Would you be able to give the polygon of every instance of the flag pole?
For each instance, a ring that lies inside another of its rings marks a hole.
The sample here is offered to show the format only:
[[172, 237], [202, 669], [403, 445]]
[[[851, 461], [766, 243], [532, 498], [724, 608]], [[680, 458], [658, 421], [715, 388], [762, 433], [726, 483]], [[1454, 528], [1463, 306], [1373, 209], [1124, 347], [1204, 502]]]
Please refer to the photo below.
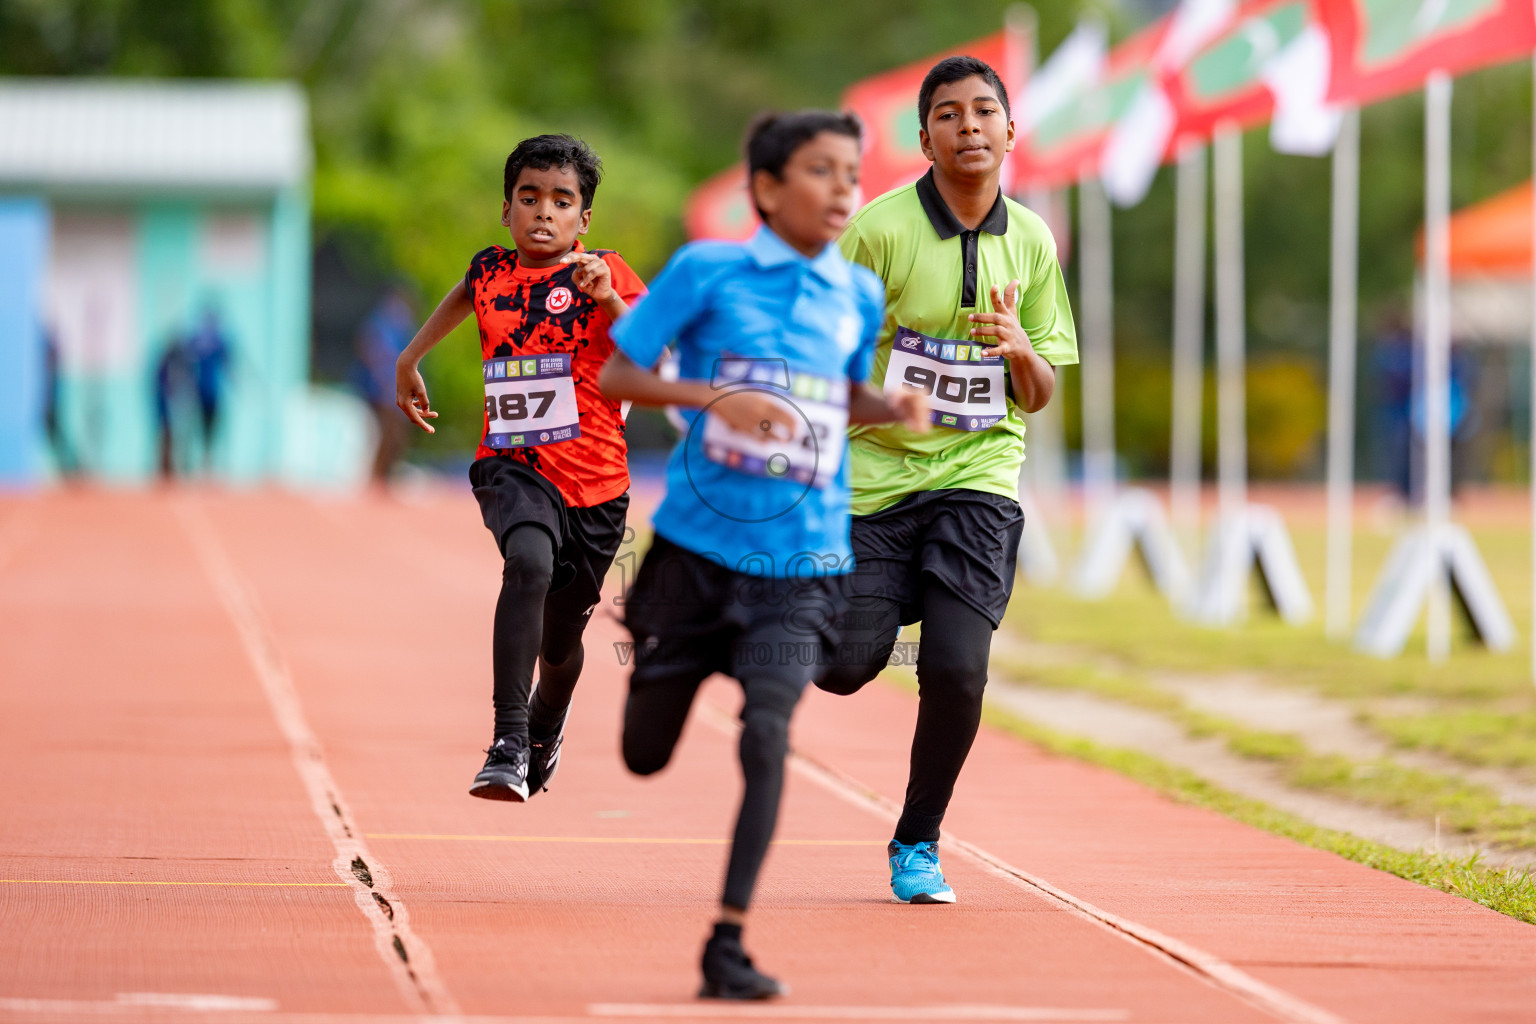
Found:
[[1115, 475], [1112, 253], [1111, 214], [1108, 200], [1095, 171], [1085, 171], [1079, 178], [1079, 279], [1082, 313], [1082, 340], [1081, 381], [1085, 499], [1090, 523], [1106, 512], [1113, 494]]
[[1350, 628], [1351, 598], [1357, 325], [1359, 169], [1360, 110], [1354, 107], [1343, 114], [1332, 158], [1332, 219], [1329, 399], [1327, 486], [1326, 632], [1333, 639], [1347, 638]]
[[1425, 328], [1424, 351], [1425, 441], [1424, 509], [1426, 530], [1435, 549], [1429, 596], [1427, 638], [1430, 661], [1442, 661], [1448, 656], [1450, 644], [1450, 613], [1446, 566], [1441, 545], [1448, 529], [1450, 500], [1449, 403], [1450, 314], [1449, 305], [1449, 209], [1451, 78], [1438, 70], [1430, 75], [1425, 85]]
[[1204, 143], [1191, 142], [1180, 150], [1176, 170], [1176, 224], [1170, 456], [1170, 511], [1174, 529], [1190, 557], [1197, 556], [1200, 519], [1201, 449], [1206, 253], [1207, 158]]
[[1224, 527], [1235, 528], [1243, 517], [1247, 500], [1246, 486], [1245, 319], [1242, 187], [1242, 130], [1226, 124], [1214, 136], [1216, 294], [1218, 458], [1219, 510]]

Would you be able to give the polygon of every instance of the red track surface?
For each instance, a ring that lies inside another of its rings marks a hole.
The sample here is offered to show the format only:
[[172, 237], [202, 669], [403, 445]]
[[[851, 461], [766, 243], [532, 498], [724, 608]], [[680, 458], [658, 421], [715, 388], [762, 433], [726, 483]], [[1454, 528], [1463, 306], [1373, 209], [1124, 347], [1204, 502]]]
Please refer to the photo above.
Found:
[[[795, 722], [796, 769], [748, 935], [755, 957], [793, 985], [793, 997], [771, 1007], [723, 1007], [693, 1002], [697, 954], [717, 896], [737, 783], [730, 723], [735, 691], [712, 684], [669, 770], [645, 781], [624, 774], [615, 743], [625, 674], [611, 645], [625, 637], [609, 616], [596, 620], [557, 786], [524, 807], [476, 801], [464, 794], [489, 731], [489, 626], [500, 566], [467, 493], [433, 495], [421, 503], [321, 502], [290, 496], [78, 492], [0, 502], [0, 1020], [309, 1021], [483, 1017], [504, 1020], [806, 1020], [1449, 1021], [1532, 1020], [1536, 1009], [1536, 930], [1473, 905], [1161, 798], [1119, 777], [984, 731], [947, 820], [945, 867], [962, 901], [951, 908], [889, 904], [883, 847], [903, 784], [914, 699], [878, 685], [846, 700], [811, 692]], [[372, 890], [352, 872], [354, 857], [367, 864]]]

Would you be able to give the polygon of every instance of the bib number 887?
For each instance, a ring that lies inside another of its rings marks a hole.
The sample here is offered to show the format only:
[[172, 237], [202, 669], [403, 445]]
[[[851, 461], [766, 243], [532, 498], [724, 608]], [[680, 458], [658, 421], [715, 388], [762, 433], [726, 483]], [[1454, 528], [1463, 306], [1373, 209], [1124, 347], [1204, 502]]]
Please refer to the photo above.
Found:
[[502, 393], [498, 396], [487, 395], [485, 399], [486, 414], [489, 420], [517, 421], [529, 418], [528, 399], [537, 400], [538, 405], [531, 415], [537, 418], [544, 416], [555, 399], [558, 392], [552, 390], [523, 393], [513, 392]]
[[991, 402], [991, 378], [987, 376], [963, 377], [958, 375], [942, 374], [922, 365], [908, 364], [903, 375], [903, 383], [906, 387], [949, 402], [984, 405]]

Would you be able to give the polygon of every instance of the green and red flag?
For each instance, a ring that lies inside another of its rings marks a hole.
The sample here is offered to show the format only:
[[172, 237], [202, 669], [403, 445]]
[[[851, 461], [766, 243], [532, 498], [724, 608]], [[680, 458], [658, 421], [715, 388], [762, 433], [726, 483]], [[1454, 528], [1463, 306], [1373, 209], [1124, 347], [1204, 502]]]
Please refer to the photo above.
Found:
[[[1014, 33], [1002, 31], [852, 84], [843, 94], [843, 105], [861, 118], [865, 133], [860, 186], [868, 199], [913, 182], [931, 166], [921, 151], [918, 134], [917, 97], [923, 79], [934, 63], [948, 56], [968, 55], [987, 63], [997, 71], [1014, 104], [1022, 90], [1026, 43], [1017, 39]], [[1005, 168], [1004, 187], [1009, 185]]]
[[1164, 78], [1164, 89], [1176, 112], [1174, 139], [1211, 137], [1217, 126], [1227, 122], [1243, 129], [1267, 121], [1275, 111], [1276, 99], [1267, 73], [1273, 60], [1301, 38], [1311, 22], [1311, 0], [1249, 0], [1238, 9], [1228, 26], [1178, 67], [1170, 68]]
[[759, 220], [748, 195], [746, 165], [738, 163], [708, 179], [696, 188], [687, 201], [684, 212], [684, 226], [689, 239], [714, 239], [740, 241], [750, 237], [759, 225]]
[[1419, 88], [1431, 72], [1442, 71], [1454, 74], [1528, 55], [1536, 48], [1536, 13], [1531, 0], [1314, 0], [1318, 17], [1332, 39], [1330, 101], [1362, 104]]
[[1169, 24], [1165, 18], [1112, 50], [1107, 57], [1101, 77], [1055, 107], [1018, 139], [1013, 155], [1015, 186], [1061, 187], [1074, 183], [1082, 173], [1096, 170], [1104, 146], [1112, 130], [1154, 77], [1152, 58]]

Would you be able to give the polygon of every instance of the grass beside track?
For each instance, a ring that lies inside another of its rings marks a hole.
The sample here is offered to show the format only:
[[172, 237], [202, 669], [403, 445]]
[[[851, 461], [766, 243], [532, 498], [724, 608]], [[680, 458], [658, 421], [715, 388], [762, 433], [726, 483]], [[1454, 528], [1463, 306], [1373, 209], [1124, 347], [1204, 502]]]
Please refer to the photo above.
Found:
[[[1475, 645], [1465, 624], [1459, 623], [1456, 645], [1448, 661], [1434, 665], [1425, 658], [1422, 623], [1402, 657], [1381, 660], [1325, 638], [1320, 613], [1300, 628], [1276, 620], [1256, 598], [1251, 621], [1231, 629], [1210, 629], [1182, 619], [1150, 586], [1140, 568], [1131, 568], [1115, 593], [1100, 601], [1083, 601], [1061, 588], [1018, 586], [1005, 623], [1020, 634], [1047, 644], [1067, 645], [1105, 655], [1127, 667], [1216, 674], [1233, 671], [1258, 672], [1267, 684], [1299, 687], [1355, 706], [1361, 722], [1388, 743], [1402, 749], [1432, 751], [1470, 765], [1503, 767], [1536, 777], [1536, 697], [1529, 646], [1531, 537], [1529, 528], [1482, 527], [1472, 533], [1520, 635], [1513, 650], [1495, 654]], [[1377, 530], [1356, 530], [1353, 587], [1356, 622], [1367, 601], [1391, 541]], [[1292, 529], [1297, 557], [1317, 603], [1321, 606], [1325, 540], [1322, 528], [1302, 525]]]
[[1080, 690], [1160, 714], [1183, 727], [1191, 737], [1220, 737], [1233, 754], [1274, 764], [1284, 782], [1296, 788], [1323, 792], [1426, 821], [1439, 819], [1444, 828], [1482, 843], [1536, 850], [1536, 808], [1504, 803], [1499, 794], [1487, 786], [1448, 775], [1400, 765], [1388, 759], [1358, 760], [1335, 754], [1320, 754], [1310, 750], [1302, 739], [1292, 734], [1260, 730], [1214, 715], [1187, 708], [1180, 697], [1130, 674], [1121, 674], [1090, 666], [1028, 666], [1012, 656], [994, 655], [993, 661], [1016, 679], [1055, 688]]
[[1527, 923], [1536, 924], [1536, 881], [1528, 870], [1502, 870], [1483, 866], [1476, 857], [1456, 858], [1421, 852], [1404, 852], [1342, 832], [1321, 828], [1263, 803], [1231, 793], [1193, 773], [1137, 752], [1107, 747], [1090, 741], [1066, 736], [991, 707], [985, 713], [986, 720], [1057, 754], [1070, 756], [1115, 770], [1181, 802], [1211, 809], [1236, 820], [1417, 883], [1460, 896]]

